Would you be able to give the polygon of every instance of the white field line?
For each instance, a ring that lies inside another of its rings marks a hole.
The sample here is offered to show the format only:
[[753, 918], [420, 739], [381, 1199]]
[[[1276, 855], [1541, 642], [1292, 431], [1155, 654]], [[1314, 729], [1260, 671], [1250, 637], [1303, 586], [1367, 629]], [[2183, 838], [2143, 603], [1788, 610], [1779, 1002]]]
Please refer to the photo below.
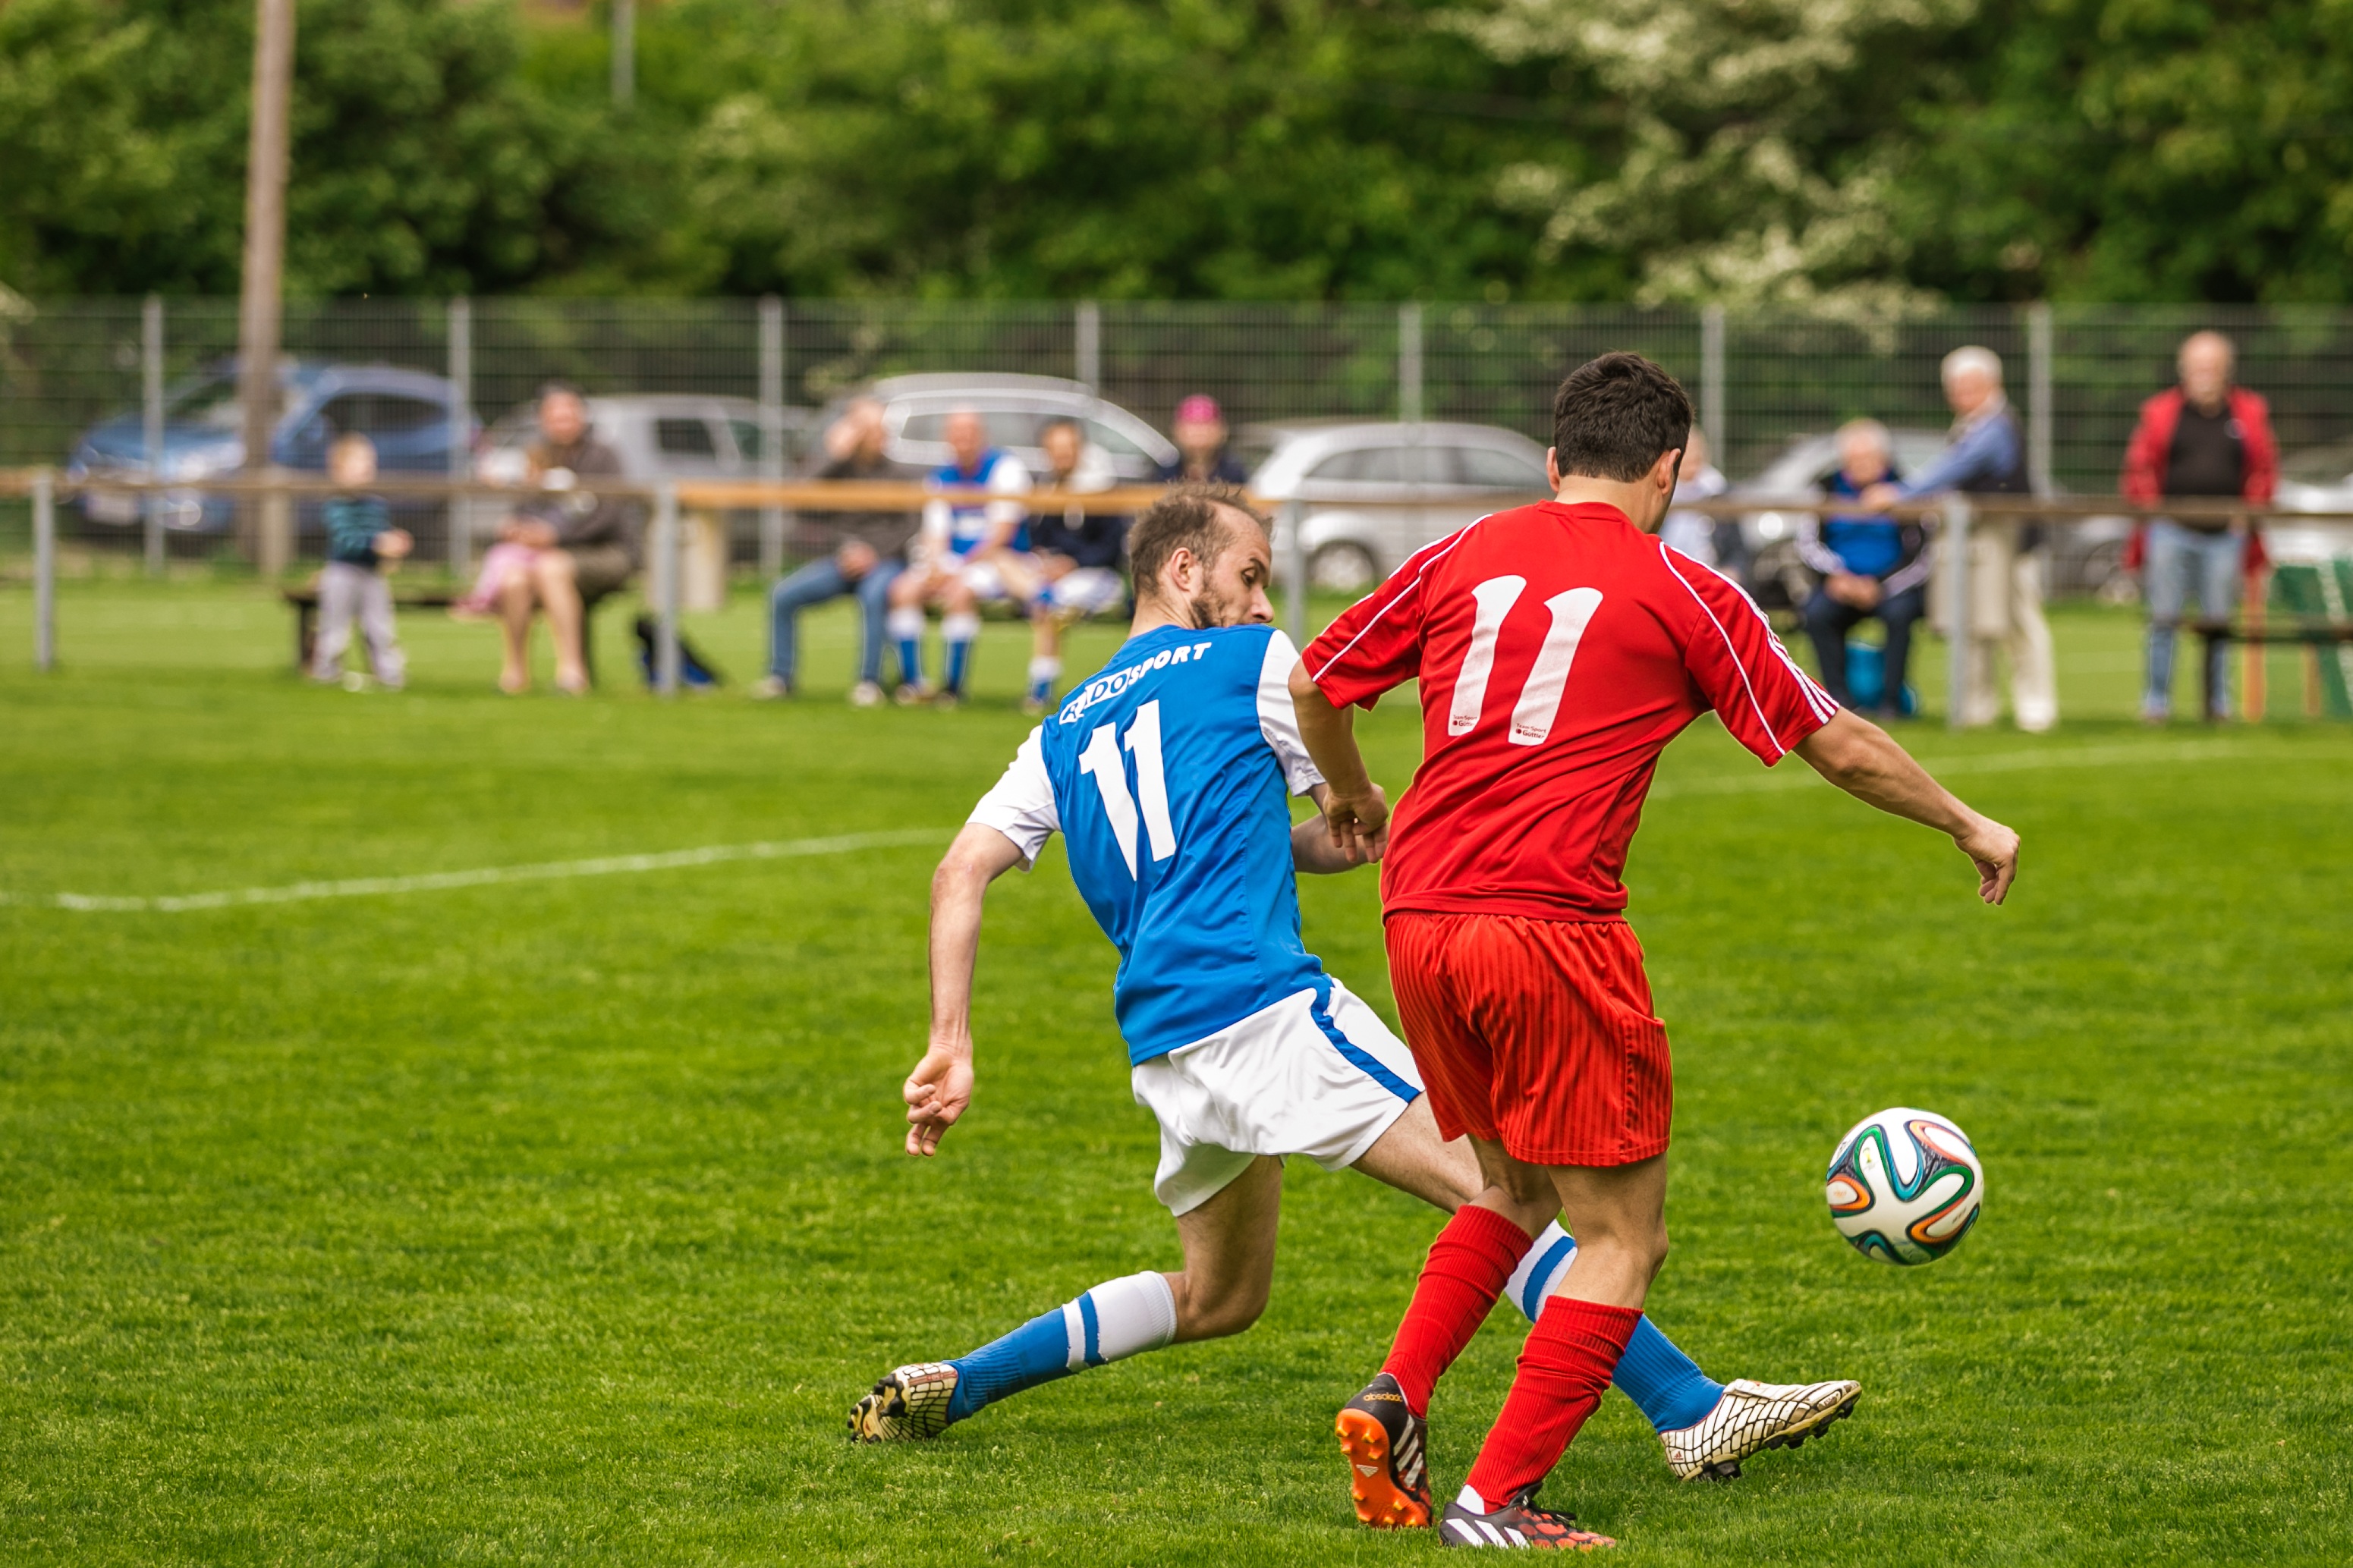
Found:
[[[150, 897], [0, 893], [0, 903], [56, 908], [80, 912], [182, 912], [326, 899], [387, 895], [501, 884], [647, 872], [742, 861], [793, 858], [944, 841], [951, 829], [925, 828], [693, 848], [667, 852], [423, 874], [305, 882], [282, 886]], [[2121, 745], [2056, 749], [2030, 749], [1924, 760], [1939, 777], [2051, 769], [2263, 759], [2302, 760], [2299, 753], [2267, 752], [2236, 741], [2209, 741], [2164, 745]], [[1820, 781], [1801, 761], [1793, 760], [1772, 771], [1674, 782], [1657, 785], [1649, 794], [1649, 800], [1803, 789]]]
[[0, 893], [0, 902], [46, 906], [82, 912], [180, 912], [332, 899], [398, 894], [530, 881], [544, 881], [675, 869], [733, 862], [796, 858], [920, 844], [942, 845], [952, 835], [948, 829], [925, 828], [846, 835], [787, 841], [712, 846], [673, 851], [401, 876], [364, 878], [168, 896], [121, 897], [63, 892], [43, 895]]

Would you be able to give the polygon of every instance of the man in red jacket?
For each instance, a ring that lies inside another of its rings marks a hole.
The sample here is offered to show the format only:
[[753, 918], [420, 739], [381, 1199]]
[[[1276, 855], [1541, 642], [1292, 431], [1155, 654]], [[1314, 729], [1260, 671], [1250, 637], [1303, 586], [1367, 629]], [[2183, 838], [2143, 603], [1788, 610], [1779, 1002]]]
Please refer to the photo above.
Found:
[[[2276, 447], [2263, 397], [2232, 383], [2234, 347], [2221, 333], [2207, 331], [2190, 335], [2179, 351], [2179, 383], [2146, 402], [2126, 452], [2120, 488], [2126, 499], [2148, 506], [2177, 497], [2235, 497], [2261, 504], [2272, 500], [2276, 479]], [[2176, 632], [2195, 578], [2201, 617], [2224, 620], [2233, 613], [2249, 539], [2244, 521], [2159, 519], [2145, 531], [2144, 587], [2150, 617], [2143, 718], [2155, 724], [2169, 718]], [[2210, 647], [2210, 684], [2215, 706], [2209, 721], [2228, 716], [2226, 646], [2218, 642]]]

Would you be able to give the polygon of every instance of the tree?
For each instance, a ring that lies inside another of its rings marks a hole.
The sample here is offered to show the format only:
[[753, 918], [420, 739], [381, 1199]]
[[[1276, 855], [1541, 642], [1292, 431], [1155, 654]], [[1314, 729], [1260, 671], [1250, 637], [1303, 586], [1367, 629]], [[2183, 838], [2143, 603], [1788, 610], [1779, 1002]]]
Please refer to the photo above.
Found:
[[1636, 297], [1648, 300], [1704, 300], [1743, 303], [1836, 300], [1882, 306], [1910, 296], [1908, 236], [1894, 224], [1897, 184], [1907, 164], [1907, 111], [1922, 91], [1942, 89], [1944, 72], [1924, 62], [1971, 16], [1977, 0], [1498, 0], [1489, 8], [1449, 14], [1441, 22], [1504, 62], [1555, 61], [1608, 108], [1609, 123], [1582, 160], [1521, 161], [1500, 175], [1500, 193], [1510, 205], [1544, 215], [1543, 245], [1555, 256], [1617, 255], [1634, 274]]

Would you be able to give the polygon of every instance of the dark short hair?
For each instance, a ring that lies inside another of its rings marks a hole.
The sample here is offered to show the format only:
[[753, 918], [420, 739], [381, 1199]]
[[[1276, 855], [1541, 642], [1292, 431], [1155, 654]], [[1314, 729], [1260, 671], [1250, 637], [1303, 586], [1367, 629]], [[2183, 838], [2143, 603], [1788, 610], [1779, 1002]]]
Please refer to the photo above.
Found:
[[1230, 541], [1230, 527], [1219, 517], [1219, 509], [1229, 509], [1251, 518], [1261, 530], [1271, 534], [1270, 521], [1250, 504], [1244, 491], [1229, 483], [1189, 482], [1172, 486], [1137, 519], [1127, 537], [1130, 561], [1138, 594], [1155, 591], [1163, 567], [1178, 549], [1187, 550], [1206, 564], [1214, 563]]
[[1665, 370], [1639, 354], [1613, 351], [1576, 368], [1560, 384], [1554, 401], [1556, 461], [1561, 473], [1627, 482], [1641, 479], [1665, 452], [1685, 448], [1694, 419], [1693, 406], [1683, 389]]
[[1038, 427], [1037, 437], [1041, 443], [1048, 433], [1059, 427], [1067, 427], [1079, 434], [1083, 440], [1083, 425], [1078, 417], [1068, 415], [1056, 415], [1044, 419]]
[[550, 380], [540, 384], [534, 397], [534, 403], [543, 403], [552, 397], [560, 395], [572, 397], [585, 405], [587, 395], [575, 384], [561, 380]]

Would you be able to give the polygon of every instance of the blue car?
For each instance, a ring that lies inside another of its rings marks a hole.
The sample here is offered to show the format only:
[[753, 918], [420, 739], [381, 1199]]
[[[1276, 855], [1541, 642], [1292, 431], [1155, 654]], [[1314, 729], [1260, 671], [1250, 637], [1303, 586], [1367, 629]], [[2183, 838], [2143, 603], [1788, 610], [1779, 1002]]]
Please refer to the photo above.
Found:
[[[356, 431], [375, 443], [381, 472], [447, 476], [451, 468], [455, 386], [444, 377], [388, 366], [287, 361], [280, 374], [282, 413], [272, 438], [270, 459], [283, 468], [323, 472], [329, 446], [337, 436]], [[245, 463], [235, 361], [226, 361], [166, 397], [160, 477], [193, 483], [234, 473]], [[73, 479], [149, 478], [142, 417], [135, 410], [95, 424], [77, 443], [67, 470]], [[218, 534], [230, 528], [235, 510], [229, 500], [193, 490], [157, 497], [164, 527], [179, 531]], [[142, 521], [142, 497], [101, 493], [82, 498], [81, 513], [91, 523], [126, 525]], [[464, 410], [459, 450], [470, 455], [482, 428], [470, 410]], [[440, 503], [411, 502], [397, 510], [435, 512]], [[315, 504], [299, 512], [304, 527], [315, 526]]]

